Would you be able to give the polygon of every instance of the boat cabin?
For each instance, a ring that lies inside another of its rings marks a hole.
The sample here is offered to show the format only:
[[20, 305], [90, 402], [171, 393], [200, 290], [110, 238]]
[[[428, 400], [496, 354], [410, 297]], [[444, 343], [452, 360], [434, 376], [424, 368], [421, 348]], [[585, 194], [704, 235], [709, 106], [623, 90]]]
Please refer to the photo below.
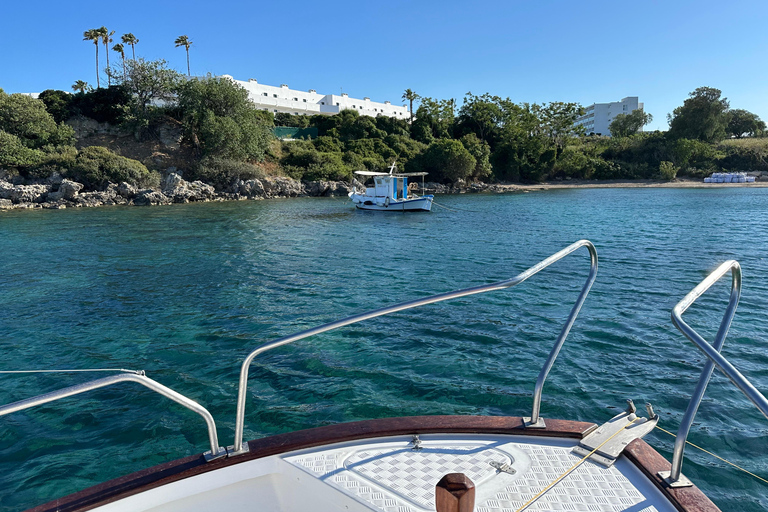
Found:
[[383, 175], [381, 176], [374, 176], [374, 187], [366, 187], [366, 196], [385, 198], [388, 197], [392, 200], [400, 200], [408, 198], [408, 178], [404, 176]]

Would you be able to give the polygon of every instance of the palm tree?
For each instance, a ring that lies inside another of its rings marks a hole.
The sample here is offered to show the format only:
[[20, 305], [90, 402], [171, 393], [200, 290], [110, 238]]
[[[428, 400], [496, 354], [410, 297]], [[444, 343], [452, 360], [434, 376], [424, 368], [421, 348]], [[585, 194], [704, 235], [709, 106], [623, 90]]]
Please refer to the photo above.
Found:
[[128, 33], [121, 36], [122, 43], [130, 45], [132, 49], [132, 59], [135, 60], [135, 46], [139, 41], [132, 33]]
[[189, 59], [189, 48], [192, 44], [187, 35], [183, 35], [178, 37], [175, 41], [175, 46], [177, 47], [184, 46], [186, 50], [187, 56], [188, 72], [188, 76], [191, 76], [190, 70]]
[[[107, 62], [107, 69], [109, 70], [110, 67], [109, 62], [109, 48], [108, 46], [113, 40], [111, 36], [115, 34], [114, 30], [109, 33], [108, 29], [104, 26], [98, 29], [102, 41], [105, 46], [105, 50]], [[108, 77], [108, 85], [111, 85], [111, 77], [108, 71], [107, 75]]]
[[84, 93], [88, 91], [92, 90], [91, 86], [86, 82], [82, 80], [78, 80], [70, 87], [76, 92]]
[[402, 99], [410, 102], [410, 123], [413, 124], [413, 101], [420, 99], [420, 96], [409, 88], [405, 90]]
[[112, 50], [118, 53], [121, 57], [123, 72], [123, 79], [125, 79], [126, 73], [125, 61], [124, 48], [123, 44], [119, 43], [116, 43], [112, 48]]
[[100, 29], [90, 29], [83, 33], [84, 36], [83, 41], [92, 41], [96, 47], [96, 58], [97, 80], [97, 88], [101, 87], [100, 86], [99, 74], [100, 74], [99, 66], [98, 51], [99, 49]]

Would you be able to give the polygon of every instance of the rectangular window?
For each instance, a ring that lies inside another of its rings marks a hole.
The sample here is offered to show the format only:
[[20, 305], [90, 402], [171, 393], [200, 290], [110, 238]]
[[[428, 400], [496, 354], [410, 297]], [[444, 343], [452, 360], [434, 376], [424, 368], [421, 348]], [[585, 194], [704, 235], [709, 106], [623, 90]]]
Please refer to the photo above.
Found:
[[303, 99], [303, 102], [305, 103], [308, 101], [305, 99]]
[[293, 100], [294, 101], [298, 101], [298, 98], [294, 97]]
[[321, 105], [325, 105], [325, 102], [323, 101], [322, 100]]
[[277, 94], [273, 94], [273, 97], [276, 98], [279, 96]]
[[268, 96], [268, 93], [264, 92], [263, 95], [263, 96], [267, 97], [265, 96]]

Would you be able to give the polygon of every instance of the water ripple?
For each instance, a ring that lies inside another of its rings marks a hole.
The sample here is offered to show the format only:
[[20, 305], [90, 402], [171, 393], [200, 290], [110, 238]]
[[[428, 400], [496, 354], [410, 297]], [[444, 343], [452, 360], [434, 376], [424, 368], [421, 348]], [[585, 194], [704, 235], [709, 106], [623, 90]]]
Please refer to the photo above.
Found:
[[[124, 208], [4, 213], [0, 218], [3, 253], [0, 263], [0, 339], [4, 368], [121, 367], [146, 369], [151, 377], [203, 403], [216, 417], [222, 443], [232, 442], [238, 365], [250, 350], [268, 340], [347, 315], [417, 297], [511, 277], [578, 238], [591, 238], [600, 253], [599, 277], [545, 386], [542, 412], [544, 416], [603, 421], [615, 414], [626, 398], [653, 402], [667, 430], [676, 430], [703, 363], [702, 355], [670, 325], [670, 308], [723, 259], [738, 258], [744, 270], [744, 294], [724, 352], [762, 391], [768, 390], [766, 305], [768, 301], [768, 190], [762, 189], [600, 189], [551, 191], [533, 194], [450, 196], [440, 202], [469, 212], [436, 211], [429, 215], [381, 215], [355, 211], [339, 200], [313, 199], [183, 205], [165, 208]], [[514, 289], [376, 319], [281, 348], [257, 358], [249, 381], [246, 438], [350, 420], [414, 414], [529, 414], [534, 381], [585, 278], [589, 262], [583, 249]], [[206, 450], [206, 434], [198, 418], [146, 390], [125, 385], [4, 417], [0, 431], [0, 511], [18, 510], [149, 465]], [[762, 476], [768, 474], [768, 459], [753, 454], [768, 453], [768, 423], [722, 375], [714, 375], [689, 438]], [[684, 471], [724, 509], [754, 512], [768, 508], [768, 488], [693, 450], [687, 450]], [[87, 380], [85, 375], [1, 376], [0, 400], [5, 403]], [[728, 297], [728, 283], [719, 283], [685, 314], [688, 321], [710, 339], [714, 335]], [[668, 458], [673, 447], [670, 436], [653, 433], [648, 440]]]

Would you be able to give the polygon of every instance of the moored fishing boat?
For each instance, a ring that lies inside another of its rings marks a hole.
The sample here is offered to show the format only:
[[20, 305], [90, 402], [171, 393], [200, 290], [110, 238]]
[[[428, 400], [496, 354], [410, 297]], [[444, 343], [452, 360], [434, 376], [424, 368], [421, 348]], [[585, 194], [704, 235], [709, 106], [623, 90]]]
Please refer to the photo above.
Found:
[[[1, 407], [0, 416], [126, 380], [146, 386], [202, 415], [208, 428], [209, 452], [173, 461], [105, 483], [39, 507], [32, 510], [174, 511], [245, 510], [383, 510], [387, 511], [512, 510], [669, 511], [700, 512], [718, 510], [680, 471], [685, 437], [715, 364], [768, 416], [768, 402], [719, 353], [738, 302], [741, 284], [738, 263], [727, 261], [683, 299], [673, 312], [674, 324], [710, 358], [682, 423], [672, 466], [641, 439], [659, 419], [649, 405], [646, 418], [639, 417], [633, 406], [600, 426], [584, 421], [544, 419], [539, 413], [544, 383], [597, 275], [597, 252], [590, 242], [580, 240], [511, 279], [416, 300], [349, 317], [272, 341], [253, 350], [241, 365], [234, 444], [220, 448], [214, 420], [203, 407], [141, 374], [125, 373]], [[536, 382], [531, 417], [433, 416], [383, 419], [328, 426], [243, 442], [249, 368], [256, 357], [271, 349], [359, 322], [420, 306], [515, 287], [554, 263], [583, 247], [589, 251], [590, 271]], [[733, 274], [732, 297], [715, 341], [711, 346], [682, 320], [682, 314], [706, 289], [730, 270]]]
[[408, 177], [423, 177], [428, 173], [395, 173], [396, 166], [393, 161], [388, 173], [382, 172], [356, 171], [355, 174], [366, 177], [373, 177], [374, 187], [367, 187], [363, 190], [353, 189], [348, 195], [358, 209], [401, 212], [408, 211], [430, 211], [434, 196], [430, 195], [419, 196], [408, 191]]

